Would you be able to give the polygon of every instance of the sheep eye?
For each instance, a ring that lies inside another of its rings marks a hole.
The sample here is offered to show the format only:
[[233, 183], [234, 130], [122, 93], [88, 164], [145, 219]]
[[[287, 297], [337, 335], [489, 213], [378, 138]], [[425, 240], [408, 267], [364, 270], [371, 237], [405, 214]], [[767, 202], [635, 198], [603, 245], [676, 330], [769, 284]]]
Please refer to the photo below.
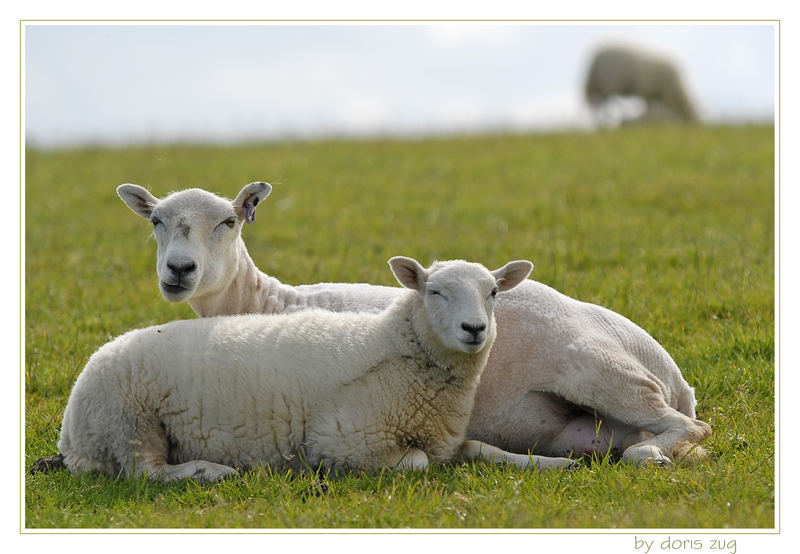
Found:
[[236, 219], [235, 217], [231, 217], [227, 219], [218, 224], [215, 230], [221, 228], [226, 225], [229, 229], [233, 229], [235, 225]]
[[162, 222], [159, 218], [155, 217], [152, 217], [151, 222], [154, 227], [159, 226], [157, 225], [162, 224]]
[[429, 295], [432, 296], [438, 296], [444, 298], [446, 298], [443, 294], [436, 290], [429, 290]]
[[496, 286], [491, 292], [490, 296], [493, 298], [496, 297], [496, 296], [498, 292], [498, 288]]

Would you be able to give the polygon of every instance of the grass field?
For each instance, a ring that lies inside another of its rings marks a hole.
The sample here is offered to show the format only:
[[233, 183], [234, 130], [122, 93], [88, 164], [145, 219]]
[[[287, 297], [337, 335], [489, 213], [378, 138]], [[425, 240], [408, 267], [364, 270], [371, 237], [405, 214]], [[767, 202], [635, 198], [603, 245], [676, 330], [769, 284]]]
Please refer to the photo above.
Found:
[[639, 469], [601, 459], [572, 472], [537, 473], [477, 463], [405, 473], [356, 474], [331, 482], [323, 494], [310, 476], [256, 471], [224, 484], [155, 483], [142, 479], [117, 480], [95, 475], [72, 476], [65, 471], [25, 476], [25, 528], [389, 527], [436, 528], [770, 528], [774, 527], [774, 220], [773, 129], [769, 127], [654, 127], [593, 134], [498, 135], [449, 139], [292, 142], [223, 147], [167, 146], [26, 152], [24, 450], [27, 467], [38, 457], [56, 453], [61, 417], [72, 384], [89, 356], [100, 345], [126, 330], [194, 315], [188, 306], [167, 304], [156, 291], [155, 246], [148, 223], [130, 212], [114, 193], [118, 183], [131, 182], [147, 186], [157, 195], [197, 185], [232, 198], [249, 181], [268, 180], [275, 188], [243, 235], [259, 268], [287, 283], [350, 281], [395, 284], [385, 260], [400, 253], [423, 261], [465, 257], [495, 268], [510, 259], [527, 258], [537, 264], [532, 277], [567, 294], [611, 308], [641, 325], [668, 349], [698, 394], [698, 417], [711, 424], [715, 433], [706, 443], [713, 456], [698, 466], [665, 470]]

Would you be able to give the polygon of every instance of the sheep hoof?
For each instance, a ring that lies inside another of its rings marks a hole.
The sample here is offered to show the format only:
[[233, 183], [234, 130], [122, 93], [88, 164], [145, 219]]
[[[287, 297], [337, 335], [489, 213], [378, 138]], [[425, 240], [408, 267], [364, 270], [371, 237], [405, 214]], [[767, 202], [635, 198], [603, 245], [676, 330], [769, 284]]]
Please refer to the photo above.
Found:
[[47, 473], [55, 469], [59, 469], [64, 467], [64, 458], [62, 454], [52, 456], [39, 458], [33, 464], [29, 472], [33, 475], [39, 472], [43, 473]]
[[634, 445], [625, 450], [622, 460], [635, 463], [639, 467], [647, 467], [652, 465], [658, 467], [669, 467], [673, 465], [672, 460], [663, 453], [660, 448], [652, 445]]
[[653, 465], [657, 467], [669, 467], [673, 465], [673, 463], [670, 459], [665, 457], [666, 458], [653, 458], [647, 459], [643, 462], [647, 465]]
[[197, 476], [202, 480], [210, 482], [218, 482], [230, 480], [241, 476], [241, 473], [237, 469], [231, 468], [223, 468], [225, 469], [211, 468], [203, 469], [201, 474]]
[[586, 465], [582, 458], [569, 461], [572, 462], [562, 467], [564, 470], [571, 471], [577, 470]]
[[533, 467], [540, 471], [547, 470], [572, 470], [580, 467], [580, 463], [579, 459], [574, 459], [563, 457], [557, 457], [549, 458], [544, 456], [533, 462]]
[[671, 459], [665, 456], [661, 455], [660, 456], [656, 456], [641, 458], [636, 460], [636, 465], [639, 467], [653, 467], [664, 468], [671, 467], [674, 465]]

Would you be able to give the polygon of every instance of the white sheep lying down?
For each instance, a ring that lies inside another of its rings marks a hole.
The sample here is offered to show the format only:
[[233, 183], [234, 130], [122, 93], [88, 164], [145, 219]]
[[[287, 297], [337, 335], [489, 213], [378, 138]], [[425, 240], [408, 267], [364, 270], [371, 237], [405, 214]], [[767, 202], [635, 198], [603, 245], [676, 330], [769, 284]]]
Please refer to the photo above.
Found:
[[[641, 465], [650, 462], [667, 465], [677, 458], [690, 462], [706, 453], [697, 443], [711, 435], [711, 427], [695, 418], [695, 394], [668, 353], [646, 332], [623, 316], [599, 306], [572, 299], [541, 283], [528, 279], [497, 299], [496, 314], [499, 333], [477, 391], [466, 437], [516, 452], [560, 457], [610, 453]], [[201, 189], [186, 189], [159, 200], [141, 186], [126, 183], [117, 188], [121, 198], [136, 213], [152, 222], [158, 247], [157, 266], [161, 293], [169, 302], [187, 302], [202, 317], [249, 313], [283, 313], [312, 308], [341, 312], [375, 312], [385, 309], [401, 294], [402, 288], [348, 283], [325, 283], [291, 286], [261, 272], [250, 257], [241, 235], [243, 223], [254, 219], [256, 207], [272, 192], [270, 184], [256, 181], [244, 187], [233, 202]]]
[[435, 264], [427, 271], [412, 259], [397, 257], [389, 261], [398, 280], [409, 289], [386, 310], [378, 314], [340, 313], [312, 310], [283, 315], [243, 315], [179, 321], [128, 332], [97, 350], [76, 382], [65, 411], [59, 447], [66, 466], [73, 472], [96, 470], [112, 475], [144, 474], [164, 480], [187, 478], [216, 480], [263, 463], [277, 469], [303, 466], [370, 470], [381, 467], [420, 468], [457, 457], [487, 459], [528, 467], [560, 467], [572, 464], [572, 460], [511, 454], [464, 437], [478, 381], [496, 334], [493, 313], [494, 296], [522, 282], [533, 268], [529, 261], [512, 262], [492, 273], [478, 264], [457, 261]]

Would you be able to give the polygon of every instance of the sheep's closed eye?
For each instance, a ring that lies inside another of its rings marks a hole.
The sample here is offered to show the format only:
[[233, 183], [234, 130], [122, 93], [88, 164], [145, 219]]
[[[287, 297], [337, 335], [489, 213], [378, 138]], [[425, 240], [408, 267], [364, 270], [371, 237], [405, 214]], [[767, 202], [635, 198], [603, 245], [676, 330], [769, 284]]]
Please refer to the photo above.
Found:
[[428, 292], [430, 296], [438, 296], [446, 300], [448, 298], [447, 297], [437, 290], [432, 290], [432, 289], [428, 291]]
[[218, 225], [217, 228], [222, 228], [220, 227], [225, 226], [230, 229], [233, 229], [237, 220], [233, 217], [230, 217], [225, 220]]

